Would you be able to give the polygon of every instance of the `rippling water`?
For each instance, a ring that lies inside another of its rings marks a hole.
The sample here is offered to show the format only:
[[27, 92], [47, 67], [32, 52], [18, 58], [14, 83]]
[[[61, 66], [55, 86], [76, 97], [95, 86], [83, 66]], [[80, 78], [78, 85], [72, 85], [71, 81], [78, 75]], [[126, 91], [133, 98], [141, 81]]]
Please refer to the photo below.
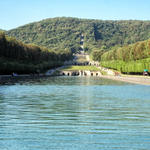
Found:
[[46, 79], [41, 79], [32, 81], [26, 81], [7, 86], [0, 86], [0, 150], [76, 150], [150, 150], [150, 86], [134, 85], [103, 79], [91, 77], [92, 78], [80, 77], [53, 77]]

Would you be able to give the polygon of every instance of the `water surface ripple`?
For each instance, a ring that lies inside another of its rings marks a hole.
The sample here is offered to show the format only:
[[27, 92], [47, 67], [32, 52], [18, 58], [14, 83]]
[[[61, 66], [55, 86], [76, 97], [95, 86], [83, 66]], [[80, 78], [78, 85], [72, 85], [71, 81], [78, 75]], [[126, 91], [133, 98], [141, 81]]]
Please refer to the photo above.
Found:
[[83, 77], [53, 77], [46, 79], [41, 79], [32, 81], [22, 81], [13, 85], [0, 86], [0, 150], [150, 150], [150, 86], [137, 85], [127, 84], [120, 82], [93, 77], [89, 78]]

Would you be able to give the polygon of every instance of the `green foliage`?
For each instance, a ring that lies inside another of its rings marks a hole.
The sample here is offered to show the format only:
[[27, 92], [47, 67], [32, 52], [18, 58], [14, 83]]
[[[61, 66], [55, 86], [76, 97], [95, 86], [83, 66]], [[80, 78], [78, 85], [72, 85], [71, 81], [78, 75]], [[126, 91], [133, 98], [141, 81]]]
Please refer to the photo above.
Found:
[[101, 60], [103, 61], [118, 60], [127, 62], [130, 61], [143, 59], [148, 58], [150, 57], [150, 40], [145, 40], [147, 41], [137, 42], [137, 43], [126, 46], [119, 48], [114, 49], [105, 53], [101, 56]]
[[[7, 41], [1, 33], [0, 37], [2, 41], [8, 45], [2, 44], [1, 48], [2, 56], [7, 57], [11, 54], [11, 58], [28, 63], [32, 62], [33, 65], [39, 63], [50, 61], [55, 62], [58, 60], [63, 61], [66, 59], [71, 57], [70, 51], [74, 53], [80, 50], [80, 45], [81, 35], [84, 34], [84, 48], [87, 52], [91, 54], [93, 60], [97, 61], [101, 61], [105, 65], [124, 72], [140, 72], [145, 66], [146, 68], [147, 63], [143, 64], [143, 60], [149, 58], [150, 50], [150, 40], [144, 41], [150, 38], [150, 21], [139, 21], [135, 20], [123, 21], [110, 21], [94, 20], [71, 18], [67, 18], [63, 17], [59, 18], [48, 19], [37, 22], [31, 23], [21, 27], [5, 32], [7, 35], [12, 36], [23, 42], [28, 43], [33, 43], [42, 46], [47, 47], [48, 49], [39, 47], [32, 45], [25, 46], [21, 43], [16, 41], [15, 39], [11, 38], [7, 38]], [[27, 47], [23, 50], [21, 50], [21, 47]], [[10, 48], [5, 48], [11, 46], [15, 51]], [[49, 48], [52, 50], [48, 50]], [[5, 53], [5, 49], [7, 49]], [[145, 42], [138, 42], [143, 41]], [[6, 42], [9, 41], [9, 43]]]
[[101, 64], [103, 67], [114, 69], [124, 73], [133, 74], [142, 74], [142, 72], [143, 72], [145, 68], [149, 70], [150, 70], [150, 58], [146, 58], [148, 59], [144, 59], [135, 61], [128, 62], [120, 61], [114, 61], [116, 60], [110, 61], [102, 61]]
[[102, 50], [105, 46], [105, 49], [110, 49], [111, 47], [118, 46], [126, 45], [137, 42], [138, 41], [142, 41], [147, 39], [150, 38], [150, 21], [137, 21], [133, 20], [125, 21], [109, 21], [95, 20], [81, 19], [73, 18], [69, 18], [61, 17], [63, 18], [58, 18], [48, 19], [37, 22], [31, 23], [26, 25], [6, 32], [9, 36], [12, 36], [26, 43], [32, 43], [49, 48], [56, 50], [54, 51], [67, 48], [73, 51], [74, 52], [79, 50], [80, 46], [79, 46], [81, 35], [82, 34], [84, 34], [84, 42], [85, 50], [92, 51], [95, 49]]
[[47, 69], [62, 65], [65, 60], [68, 60], [72, 58], [72, 53], [68, 50], [61, 50], [57, 52], [50, 50], [46, 48], [37, 46], [32, 44], [28, 45], [16, 40], [16, 39], [10, 37], [6, 37], [4, 33], [0, 33], [0, 74], [4, 74], [9, 73], [9, 74], [13, 72], [22, 73], [36, 73], [38, 69], [41, 72]]
[[134, 44], [126, 46], [106, 52], [101, 56], [101, 65], [105, 67], [115, 69], [125, 73], [141, 73], [146, 69], [150, 70], [150, 40], [145, 40], [147, 41], [138, 42]]
[[101, 57], [105, 52], [105, 50], [100, 50], [102, 51], [94, 49], [91, 54], [92, 60], [97, 61], [101, 61]]

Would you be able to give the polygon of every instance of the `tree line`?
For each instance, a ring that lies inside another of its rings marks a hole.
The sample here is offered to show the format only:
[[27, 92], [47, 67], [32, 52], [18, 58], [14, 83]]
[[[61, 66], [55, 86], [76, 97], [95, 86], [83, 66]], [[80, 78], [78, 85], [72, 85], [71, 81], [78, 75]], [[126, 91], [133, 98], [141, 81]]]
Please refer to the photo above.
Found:
[[140, 74], [145, 70], [143, 69], [148, 69], [150, 72], [150, 40], [146, 40], [146, 41], [137, 42], [137, 43], [126, 46], [125, 46], [118, 48], [114, 48], [111, 50], [106, 52], [106, 51], [102, 53], [99, 53], [100, 55], [101, 56], [97, 58], [100, 60], [102, 66], [109, 68], [118, 70], [125, 73], [136, 74]]
[[0, 32], [0, 74], [9, 74], [13, 72], [22, 73], [32, 73], [41, 72], [47, 69], [62, 65], [64, 61], [71, 59], [72, 59], [72, 53], [71, 51], [67, 49], [58, 51], [56, 52], [47, 48], [38, 46], [33, 44], [25, 44], [19, 41], [14, 38], [6, 36], [3, 32]]

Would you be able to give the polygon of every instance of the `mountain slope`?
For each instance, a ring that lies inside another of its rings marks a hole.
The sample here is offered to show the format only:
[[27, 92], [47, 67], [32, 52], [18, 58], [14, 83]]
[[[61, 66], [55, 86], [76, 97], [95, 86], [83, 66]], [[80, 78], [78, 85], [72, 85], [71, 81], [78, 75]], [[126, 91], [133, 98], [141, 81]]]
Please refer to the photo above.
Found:
[[6, 32], [9, 36], [12, 36], [26, 43], [33, 43], [38, 45], [43, 46], [57, 50], [63, 49], [67, 48], [73, 51], [76, 51], [80, 49], [80, 42], [81, 34], [83, 34], [85, 38], [84, 39], [84, 45], [86, 50], [101, 49], [109, 49], [114, 46], [120, 46], [129, 44], [134, 43], [138, 41], [142, 41], [147, 39], [150, 38], [150, 21], [136, 21], [132, 20], [126, 21], [111, 21], [93, 20], [85, 19], [71, 18], [67, 18], [63, 17], [61, 18], [56, 18], [48, 19], [37, 22], [31, 23], [20, 27]]

